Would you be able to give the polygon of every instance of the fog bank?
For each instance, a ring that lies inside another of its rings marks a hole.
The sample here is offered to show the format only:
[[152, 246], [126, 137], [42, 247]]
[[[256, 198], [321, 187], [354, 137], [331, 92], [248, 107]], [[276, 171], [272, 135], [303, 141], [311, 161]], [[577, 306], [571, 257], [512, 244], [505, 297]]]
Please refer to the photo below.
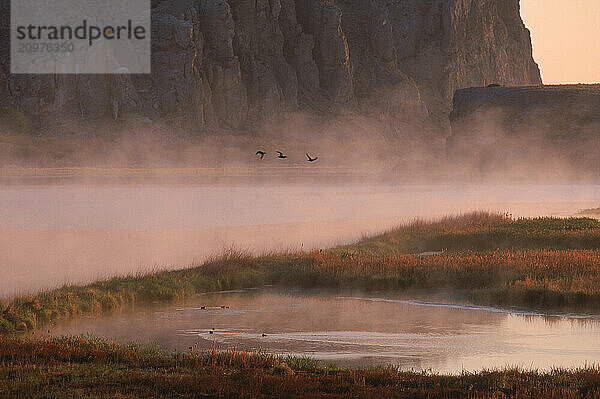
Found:
[[378, 185], [297, 183], [284, 185], [266, 184], [255, 186], [244, 184], [230, 185], [48, 185], [4, 186], [0, 191], [0, 271], [0, 296], [48, 289], [67, 283], [81, 283], [111, 276], [192, 266], [231, 247], [255, 253], [286, 250], [308, 250], [353, 241], [365, 234], [373, 234], [417, 218], [431, 218], [479, 209], [511, 213], [516, 216], [556, 215], [569, 216], [584, 208], [598, 207], [600, 200], [600, 185]]

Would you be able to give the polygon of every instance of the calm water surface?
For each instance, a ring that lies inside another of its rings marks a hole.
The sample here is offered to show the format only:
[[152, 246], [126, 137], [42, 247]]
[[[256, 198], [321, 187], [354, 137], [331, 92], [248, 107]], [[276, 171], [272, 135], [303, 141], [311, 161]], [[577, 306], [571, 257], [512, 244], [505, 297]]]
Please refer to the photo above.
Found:
[[600, 319], [593, 315], [542, 315], [534, 313], [505, 311], [500, 309], [448, 304], [442, 301], [426, 302], [386, 296], [344, 295], [328, 292], [284, 291], [272, 289], [234, 291], [201, 295], [183, 304], [163, 306], [100, 318], [79, 318], [53, 327], [52, 334], [86, 334], [105, 337], [122, 342], [136, 341], [184, 351], [196, 343], [200, 349], [242, 347], [248, 349], [258, 349], [281, 354], [307, 355], [328, 363], [344, 366], [364, 367], [378, 365], [395, 365], [404, 369], [427, 370], [444, 373], [458, 373], [462, 371], [511, 366], [548, 370], [554, 367], [571, 368], [600, 363]]
[[325, 247], [358, 239], [363, 234], [377, 233], [418, 217], [429, 218], [479, 209], [512, 213], [516, 216], [571, 215], [581, 209], [600, 206], [600, 185], [421, 185], [276, 184], [244, 185], [70, 185], [0, 186], [0, 297], [52, 288], [67, 283], [82, 283], [97, 279], [155, 269], [180, 268], [199, 262], [232, 246], [252, 252]]

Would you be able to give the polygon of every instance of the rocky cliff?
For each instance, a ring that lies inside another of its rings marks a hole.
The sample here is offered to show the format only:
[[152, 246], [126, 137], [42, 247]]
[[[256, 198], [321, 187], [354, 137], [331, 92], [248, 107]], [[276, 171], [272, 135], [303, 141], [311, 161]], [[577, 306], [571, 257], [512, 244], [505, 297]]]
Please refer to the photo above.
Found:
[[592, 174], [600, 171], [600, 159], [598, 155], [600, 124], [600, 85], [564, 85], [560, 86], [504, 87], [471, 88], [456, 91], [451, 117], [452, 133], [448, 140], [447, 150], [453, 160], [472, 164], [485, 173], [496, 168], [503, 170], [521, 165], [530, 173], [538, 173], [560, 175], [566, 172], [587, 173]]
[[70, 120], [118, 120], [134, 115], [183, 127], [198, 134], [209, 131], [258, 131], [264, 124], [280, 121], [287, 114], [300, 111], [326, 119], [344, 112], [376, 119], [389, 136], [402, 136], [411, 124], [444, 131], [454, 89], [496, 83], [508, 85], [540, 84], [540, 73], [532, 57], [530, 36], [520, 17], [518, 0], [367, 0], [152, 0], [152, 74], [124, 76], [39, 76], [9, 76], [8, 1], [0, 0], [2, 5], [0, 55], [0, 108], [12, 107], [24, 113], [39, 126], [64, 125]]

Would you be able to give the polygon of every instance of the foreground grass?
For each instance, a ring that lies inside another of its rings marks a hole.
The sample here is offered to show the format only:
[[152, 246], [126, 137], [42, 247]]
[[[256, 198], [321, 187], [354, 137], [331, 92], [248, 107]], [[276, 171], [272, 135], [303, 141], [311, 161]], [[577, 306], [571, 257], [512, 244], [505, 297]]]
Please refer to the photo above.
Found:
[[569, 371], [557, 370], [547, 373], [520, 370], [484, 371], [474, 374], [464, 373], [458, 376], [446, 376], [399, 371], [393, 368], [356, 370], [321, 367], [312, 360], [233, 350], [225, 352], [197, 352], [192, 349], [186, 353], [167, 354], [133, 345], [120, 345], [102, 340], [78, 337], [64, 338], [8, 338], [0, 336], [0, 397], [20, 398], [87, 398], [270, 398], [293, 397], [328, 398], [456, 398], [460, 397], [483, 398], [591, 398], [600, 396], [600, 369], [594, 368]]
[[[38, 295], [11, 299], [0, 304], [0, 333], [11, 333], [29, 331], [64, 317], [86, 314], [99, 314], [150, 302], [180, 300], [198, 293], [273, 284], [292, 286], [366, 290], [451, 289], [465, 293], [467, 299], [477, 303], [545, 308], [564, 308], [588, 311], [600, 309], [600, 221], [586, 218], [557, 219], [551, 218], [512, 220], [502, 215], [483, 213], [473, 213], [464, 216], [444, 218], [436, 222], [415, 222], [378, 236], [364, 239], [352, 245], [338, 247], [325, 251], [252, 257], [232, 251], [201, 266], [190, 269], [124, 278], [117, 278], [84, 286], [68, 286]], [[448, 250], [439, 256], [418, 256], [422, 251], [436, 251], [442, 249]]]

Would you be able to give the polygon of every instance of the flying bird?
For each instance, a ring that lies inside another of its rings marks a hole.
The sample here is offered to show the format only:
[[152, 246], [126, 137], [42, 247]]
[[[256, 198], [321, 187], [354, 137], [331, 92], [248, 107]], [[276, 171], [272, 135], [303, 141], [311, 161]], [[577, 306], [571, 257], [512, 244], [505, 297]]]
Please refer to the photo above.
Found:
[[307, 161], [312, 163], [313, 162], [317, 161], [318, 159], [318, 157], [311, 158], [311, 156], [307, 153], [306, 152]]
[[266, 154], [266, 152], [262, 151], [257, 151], [255, 155], [259, 155], [261, 160], [262, 159], [263, 159]]
[[283, 159], [287, 158], [287, 155], [285, 155], [280, 151], [276, 151], [279, 155], [278, 154], [278, 158]]

